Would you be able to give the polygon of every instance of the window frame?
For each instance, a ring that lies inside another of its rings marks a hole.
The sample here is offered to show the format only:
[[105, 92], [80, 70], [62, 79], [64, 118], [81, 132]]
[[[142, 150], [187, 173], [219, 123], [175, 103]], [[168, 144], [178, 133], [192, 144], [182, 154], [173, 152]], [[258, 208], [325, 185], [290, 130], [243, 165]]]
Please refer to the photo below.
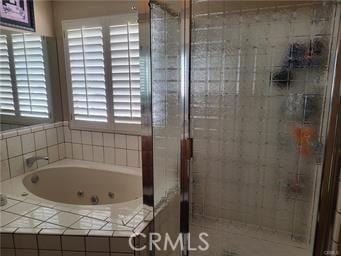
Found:
[[47, 97], [48, 113], [49, 118], [33, 117], [23, 116], [20, 114], [20, 110], [18, 92], [14, 59], [14, 53], [13, 48], [12, 35], [17, 34], [30, 34], [37, 35], [34, 33], [22, 33], [18, 32], [18, 33], [7, 31], [2, 31], [2, 35], [6, 36], [8, 56], [9, 58], [9, 63], [11, 80], [13, 100], [14, 106], [14, 115], [10, 115], [0, 114], [1, 123], [7, 123], [15, 125], [32, 125], [44, 123], [49, 123], [53, 122], [54, 118], [53, 107], [52, 92], [51, 94], [52, 88], [51, 89], [52, 84], [50, 78], [50, 71], [49, 67], [50, 65], [48, 55], [47, 53], [48, 49], [46, 39], [44, 36], [38, 35], [36, 36], [40, 36], [42, 40], [43, 59], [44, 63], [45, 79]]
[[[126, 14], [122, 15], [108, 16], [101, 17], [70, 20], [62, 20], [62, 26], [64, 55], [67, 90], [67, 95], [69, 106], [69, 116], [68, 116], [70, 128], [84, 130], [91, 130], [107, 132], [121, 133], [138, 135], [141, 134], [141, 130], [142, 124], [117, 123], [114, 121], [113, 94], [112, 72], [111, 55], [110, 32], [110, 26], [126, 24], [129, 22], [138, 23], [136, 14]], [[104, 68], [107, 114], [107, 122], [96, 122], [80, 120], [74, 120], [74, 112], [72, 91], [71, 70], [68, 42], [67, 35], [67, 30], [83, 28], [81, 27], [101, 27], [102, 30], [104, 61]]]

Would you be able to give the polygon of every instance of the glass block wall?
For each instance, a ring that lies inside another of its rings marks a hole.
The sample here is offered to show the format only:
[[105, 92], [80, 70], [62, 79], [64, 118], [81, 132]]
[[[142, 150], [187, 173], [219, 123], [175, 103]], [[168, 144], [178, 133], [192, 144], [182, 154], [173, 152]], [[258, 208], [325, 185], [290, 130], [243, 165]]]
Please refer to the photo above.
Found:
[[154, 195], [155, 205], [158, 205], [162, 200], [167, 198], [168, 194], [178, 190], [179, 184], [179, 166], [181, 130], [180, 101], [179, 97], [180, 93], [180, 54], [181, 50], [180, 45], [180, 17], [175, 13], [169, 13], [158, 5], [153, 4], [151, 8], [151, 31], [152, 37], [151, 41], [152, 69], [152, 93], [153, 148], [154, 170]]
[[316, 194], [319, 183], [320, 163], [323, 146], [322, 119], [327, 113], [325, 102], [331, 82], [328, 75], [331, 44], [334, 26], [335, 8], [333, 4], [301, 4], [297, 5], [247, 8], [231, 8], [223, 3], [192, 0], [191, 113], [191, 135], [194, 139], [194, 158], [192, 168], [193, 183], [192, 194], [192, 215], [226, 220], [267, 230], [282, 232], [297, 241], [308, 243], [313, 224], [313, 213], [316, 208]]

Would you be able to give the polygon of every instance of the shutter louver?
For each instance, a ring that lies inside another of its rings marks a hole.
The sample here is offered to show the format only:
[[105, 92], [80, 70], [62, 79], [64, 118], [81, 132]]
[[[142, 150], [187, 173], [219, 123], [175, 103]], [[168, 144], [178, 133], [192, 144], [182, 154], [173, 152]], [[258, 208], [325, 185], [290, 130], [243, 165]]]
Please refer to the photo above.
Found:
[[141, 117], [140, 85], [139, 42], [139, 37], [138, 24], [126, 24], [124, 25], [110, 26], [111, 61], [112, 67], [113, 104], [114, 120], [117, 123], [126, 123], [139, 124]]
[[48, 118], [49, 116], [46, 84], [45, 69], [43, 53], [42, 37], [31, 34], [18, 34], [12, 36], [13, 51], [15, 68], [15, 72], [18, 95], [19, 108], [21, 117], [22, 116], [44, 118]]
[[8, 50], [7, 43], [7, 36], [5, 35], [1, 35], [0, 38], [0, 113], [4, 115], [15, 115], [15, 110], [13, 96], [13, 92], [11, 76], [10, 70]]
[[102, 27], [93, 27], [91, 28], [72, 29], [67, 31], [69, 52], [69, 56], [71, 79], [73, 103], [73, 112], [75, 120], [105, 122], [107, 122], [106, 92], [105, 79]]

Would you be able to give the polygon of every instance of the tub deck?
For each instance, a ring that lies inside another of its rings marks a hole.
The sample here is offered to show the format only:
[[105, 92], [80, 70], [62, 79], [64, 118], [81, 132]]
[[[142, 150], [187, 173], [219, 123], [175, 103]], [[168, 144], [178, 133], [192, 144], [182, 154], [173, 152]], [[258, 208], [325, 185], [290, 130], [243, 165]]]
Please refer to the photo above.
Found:
[[[25, 232], [29, 231], [33, 233], [59, 233], [66, 234], [71, 233], [75, 235], [94, 234], [111, 235], [109, 236], [122, 235], [129, 236], [137, 233], [144, 229], [153, 218], [152, 209], [142, 204], [142, 198], [121, 203], [100, 205], [81, 205], [60, 203], [41, 198], [29, 192], [22, 182], [24, 177], [33, 173], [33, 171], [1, 183], [1, 193], [6, 194], [8, 202], [5, 206], [0, 207], [1, 212], [0, 225], [0, 232]], [[75, 160], [62, 160], [48, 166], [48, 168], [73, 165], [91, 167], [90, 165], [95, 163]], [[112, 171], [136, 175], [140, 175], [139, 169], [135, 168], [128, 168], [106, 165], [107, 170]], [[41, 170], [37, 168], [34, 172]]]

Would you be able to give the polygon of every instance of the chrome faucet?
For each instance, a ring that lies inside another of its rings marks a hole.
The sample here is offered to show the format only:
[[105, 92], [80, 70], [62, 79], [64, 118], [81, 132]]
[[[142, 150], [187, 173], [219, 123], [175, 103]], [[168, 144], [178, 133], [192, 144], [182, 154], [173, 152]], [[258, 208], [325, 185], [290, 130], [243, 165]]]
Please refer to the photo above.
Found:
[[34, 162], [36, 162], [38, 160], [46, 160], [50, 159], [46, 156], [32, 156], [34, 157], [30, 157], [26, 159], [25, 160], [27, 167], [29, 167], [29, 168], [33, 166]]

